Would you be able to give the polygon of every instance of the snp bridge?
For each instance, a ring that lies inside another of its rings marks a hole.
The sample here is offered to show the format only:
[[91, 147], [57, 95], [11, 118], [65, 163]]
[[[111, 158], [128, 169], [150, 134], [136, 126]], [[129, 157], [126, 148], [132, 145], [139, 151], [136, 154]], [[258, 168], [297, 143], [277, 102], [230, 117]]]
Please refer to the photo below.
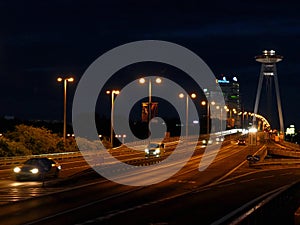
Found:
[[[264, 77], [266, 81], [266, 89], [271, 90], [272, 79], [274, 81], [276, 96], [278, 113], [280, 126], [280, 133], [283, 138], [284, 134], [284, 124], [282, 110], [280, 95], [279, 86], [277, 75], [277, 71], [276, 64], [281, 61], [282, 61], [283, 57], [284, 56], [277, 55], [274, 50], [264, 50], [262, 55], [255, 56], [255, 60], [260, 63], [261, 63], [261, 67], [258, 85], [255, 103], [254, 110], [254, 114], [258, 113], [259, 102], [260, 100]], [[253, 119], [253, 123], [255, 126], [256, 122], [256, 118], [254, 115]], [[268, 99], [268, 102], [271, 102], [271, 99]]]

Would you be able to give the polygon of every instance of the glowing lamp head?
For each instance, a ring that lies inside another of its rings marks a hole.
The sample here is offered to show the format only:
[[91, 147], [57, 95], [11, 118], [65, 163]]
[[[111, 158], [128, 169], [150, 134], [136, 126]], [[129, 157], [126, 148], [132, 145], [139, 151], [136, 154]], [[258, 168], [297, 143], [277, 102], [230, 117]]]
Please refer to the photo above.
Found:
[[194, 98], [192, 99], [196, 98], [196, 94], [194, 93], [192, 93], [191, 96], [191, 98]]
[[140, 84], [144, 84], [146, 82], [145, 78], [140, 78], [139, 81]]
[[159, 78], [156, 78], [155, 82], [158, 84], [162, 83], [162, 79], [158, 77]]
[[74, 78], [72, 77], [68, 78], [67, 79], [68, 82], [73, 82], [74, 80]]
[[257, 132], [257, 128], [253, 127], [252, 126], [249, 130], [249, 133], [256, 133]]

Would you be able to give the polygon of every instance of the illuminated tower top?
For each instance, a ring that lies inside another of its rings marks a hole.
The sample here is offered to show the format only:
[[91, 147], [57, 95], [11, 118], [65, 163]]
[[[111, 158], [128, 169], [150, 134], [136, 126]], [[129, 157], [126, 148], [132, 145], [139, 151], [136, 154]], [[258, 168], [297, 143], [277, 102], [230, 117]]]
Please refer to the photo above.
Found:
[[282, 61], [283, 57], [284, 56], [276, 55], [274, 50], [269, 50], [271, 51], [265, 50], [264, 50], [262, 55], [255, 56], [255, 60], [261, 63], [267, 64], [271, 64], [276, 63]]

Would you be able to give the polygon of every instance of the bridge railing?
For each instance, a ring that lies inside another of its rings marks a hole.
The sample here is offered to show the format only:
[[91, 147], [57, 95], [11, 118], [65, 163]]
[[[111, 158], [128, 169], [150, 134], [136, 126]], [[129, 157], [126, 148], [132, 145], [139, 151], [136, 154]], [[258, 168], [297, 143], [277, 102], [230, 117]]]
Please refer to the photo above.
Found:
[[299, 150], [300, 152], [300, 145], [298, 144], [293, 143], [285, 141], [282, 141], [282, 145], [283, 145], [290, 148], [295, 150]]
[[[48, 157], [56, 160], [60, 160], [74, 158], [82, 157], [82, 156], [79, 150], [75, 152], [68, 152], [56, 153], [48, 154], [32, 155], [22, 156], [4, 157], [0, 157], [0, 167], [7, 166], [11, 166], [20, 164], [27, 160], [27, 159], [35, 157]], [[133, 146], [137, 146], [146, 145], [148, 141], [144, 140], [134, 142], [130, 143], [126, 143], [126, 146], [130, 147]], [[179, 137], [171, 137], [166, 140], [165, 139], [166, 145], [166, 146], [176, 144], [176, 143], [179, 139]], [[224, 136], [233, 134], [239, 132], [239, 130], [235, 129], [233, 130], [229, 130], [222, 133], [210, 134], [211, 135], [218, 135], [222, 134]], [[198, 135], [194, 135], [189, 137], [189, 140], [198, 140], [199, 136]], [[199, 137], [201, 138], [206, 138], [209, 136], [205, 134], [204, 134]], [[226, 142], [225, 140], [224, 145], [228, 144], [227, 140]], [[158, 139], [153, 139], [153, 141], [158, 141]]]
[[[226, 224], [234, 225], [253, 224], [294, 224], [294, 215], [295, 215], [295, 221], [299, 219], [295, 214], [297, 207], [299, 206], [299, 202], [296, 196], [299, 196], [300, 192], [299, 190], [300, 182], [297, 181], [289, 185], [286, 185], [277, 189], [267, 193], [248, 203], [252, 204], [247, 204], [235, 211], [231, 216], [226, 218], [227, 219]], [[295, 223], [297, 225], [300, 223]]]
[[73, 158], [81, 157], [81, 153], [79, 152], [64, 152], [62, 153], [43, 154], [37, 155], [18, 156], [10, 157], [0, 157], [0, 166], [4, 166], [15, 165], [23, 163], [25, 161], [30, 158], [37, 157], [47, 157], [58, 160]]

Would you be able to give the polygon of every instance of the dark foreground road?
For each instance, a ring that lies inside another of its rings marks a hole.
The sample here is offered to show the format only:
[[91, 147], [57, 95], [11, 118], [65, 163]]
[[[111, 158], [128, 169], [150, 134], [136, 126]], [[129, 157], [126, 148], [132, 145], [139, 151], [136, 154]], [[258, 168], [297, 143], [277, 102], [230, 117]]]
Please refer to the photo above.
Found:
[[[292, 183], [300, 178], [300, 168], [278, 168], [274, 169], [264, 168], [250, 168], [245, 160], [246, 156], [249, 152], [258, 150], [260, 146], [255, 149], [244, 146], [239, 146], [231, 144], [223, 147], [212, 164], [205, 171], [201, 172], [197, 169], [204, 149], [199, 149], [198, 151], [181, 171], [166, 181], [154, 185], [143, 187], [134, 187], [117, 184], [102, 178], [93, 172], [83, 173], [67, 182], [58, 183], [45, 187], [52, 190], [57, 188], [58, 192], [10, 204], [2, 205], [0, 209], [0, 218], [1, 224], [128, 224], [215, 224], [220, 224], [218, 221], [240, 207], [261, 196], [276, 189]], [[90, 180], [85, 184], [79, 180]]]

